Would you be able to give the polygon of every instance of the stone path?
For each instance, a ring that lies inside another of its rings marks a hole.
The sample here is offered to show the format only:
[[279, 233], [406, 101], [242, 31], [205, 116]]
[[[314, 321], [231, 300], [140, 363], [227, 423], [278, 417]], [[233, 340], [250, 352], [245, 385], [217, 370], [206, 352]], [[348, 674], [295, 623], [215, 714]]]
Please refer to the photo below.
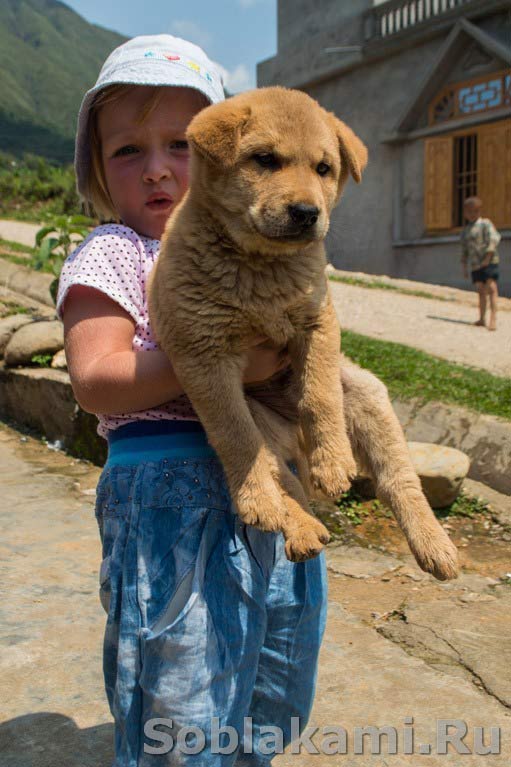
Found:
[[[442, 585], [418, 570], [392, 520], [370, 520], [342, 545], [328, 547], [330, 578], [329, 621], [321, 656], [317, 696], [310, 723], [318, 727], [344, 727], [348, 734], [347, 755], [314, 755], [315, 767], [408, 767], [458, 765], [473, 767], [509, 767], [511, 756], [511, 584], [500, 579], [509, 567], [510, 535], [487, 520], [481, 530], [470, 520], [449, 522], [462, 556], [464, 575], [456, 582]], [[99, 469], [75, 460], [5, 426], [0, 426], [0, 577], [3, 594], [0, 667], [3, 688], [0, 730], [0, 763], [6, 767], [109, 767], [112, 757], [112, 725], [102, 686], [101, 647], [105, 617], [96, 594], [100, 559], [99, 542], [93, 511], [94, 489]], [[451, 747], [448, 755], [408, 756], [403, 753], [403, 733], [406, 717], [414, 717], [415, 745], [434, 743], [438, 719], [461, 719], [468, 726], [467, 747], [473, 752], [474, 726], [501, 727], [501, 754], [458, 756]], [[383, 737], [382, 756], [354, 751], [354, 728], [373, 725], [397, 728], [399, 753], [389, 756]], [[310, 767], [311, 756], [305, 753], [281, 755], [274, 760], [275, 767]], [[375, 535], [375, 523], [385, 524], [385, 552]], [[320, 731], [311, 740], [319, 750], [324, 739]]]
[[[447, 301], [436, 298], [426, 298], [402, 294], [396, 291], [373, 289], [330, 281], [334, 304], [342, 327], [380, 340], [391, 341], [411, 346], [447, 360], [484, 369], [501, 376], [511, 376], [511, 311], [499, 310], [497, 332], [489, 332], [486, 328], [476, 327], [472, 324], [478, 317], [476, 296], [471, 293], [459, 300]], [[504, 307], [511, 303], [507, 298], [500, 303]], [[428, 286], [419, 284], [421, 289], [427, 290]], [[448, 291], [458, 295], [463, 291]]]
[[35, 236], [42, 225], [6, 219], [0, 219], [0, 238], [22, 244], [31, 247], [35, 247]]

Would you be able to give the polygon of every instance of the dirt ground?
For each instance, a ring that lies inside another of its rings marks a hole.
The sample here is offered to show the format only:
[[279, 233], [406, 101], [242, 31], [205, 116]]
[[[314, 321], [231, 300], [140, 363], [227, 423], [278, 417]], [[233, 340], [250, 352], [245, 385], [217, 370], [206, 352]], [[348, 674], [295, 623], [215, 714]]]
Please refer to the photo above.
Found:
[[[329, 619], [321, 654], [316, 700], [310, 723], [315, 728], [311, 743], [318, 751], [311, 763], [317, 767], [435, 767], [467, 765], [471, 767], [509, 767], [511, 760], [511, 600], [511, 532], [487, 516], [443, 521], [460, 550], [464, 572], [456, 582], [440, 583], [418, 569], [394, 521], [381, 512], [366, 518], [360, 527], [342, 521], [338, 539], [328, 547], [329, 585]], [[0, 632], [2, 688], [0, 735], [0, 763], [4, 767], [107, 767], [111, 764], [113, 727], [103, 691], [101, 653], [105, 616], [98, 600], [99, 539], [93, 512], [94, 489], [100, 469], [51, 449], [3, 425], [0, 429], [0, 544], [2, 611]], [[356, 729], [368, 726], [396, 728], [399, 752], [389, 755], [384, 736], [379, 756], [366, 741], [363, 753], [356, 753]], [[466, 723], [465, 752], [462, 757], [449, 746], [445, 756], [437, 752], [437, 723], [449, 720]], [[346, 754], [326, 754], [322, 728], [343, 728], [348, 736]], [[311, 757], [302, 744], [302, 753], [287, 753], [274, 759], [275, 767], [310, 767]], [[483, 727], [485, 742], [489, 746], [491, 726], [500, 733], [499, 753], [477, 755], [477, 727]], [[415, 738], [415, 755], [404, 755], [404, 729], [412, 718]], [[491, 497], [506, 506], [506, 497]]]

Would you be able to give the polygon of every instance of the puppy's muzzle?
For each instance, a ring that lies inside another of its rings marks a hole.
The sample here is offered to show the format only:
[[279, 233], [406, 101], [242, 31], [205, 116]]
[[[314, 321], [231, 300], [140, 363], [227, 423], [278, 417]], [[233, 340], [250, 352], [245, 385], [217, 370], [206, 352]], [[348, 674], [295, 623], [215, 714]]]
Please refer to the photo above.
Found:
[[293, 204], [288, 206], [288, 211], [290, 219], [293, 225], [303, 231], [304, 231], [313, 226], [317, 223], [320, 211], [316, 206], [298, 203], [300, 204]]

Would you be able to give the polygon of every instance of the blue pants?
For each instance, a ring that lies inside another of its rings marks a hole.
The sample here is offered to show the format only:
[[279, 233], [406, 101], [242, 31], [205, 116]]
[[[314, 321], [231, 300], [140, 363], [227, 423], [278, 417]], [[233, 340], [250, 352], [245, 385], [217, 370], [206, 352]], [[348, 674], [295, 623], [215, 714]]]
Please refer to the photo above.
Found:
[[102, 601], [108, 613], [104, 643], [104, 673], [107, 696], [115, 724], [115, 767], [182, 765], [217, 767], [270, 765], [273, 758], [307, 723], [313, 701], [319, 649], [326, 619], [326, 575], [324, 555], [297, 565], [286, 560], [281, 534], [266, 533], [242, 523], [234, 513], [219, 460], [206, 441], [205, 433], [196, 429], [186, 434], [148, 434], [132, 425], [121, 428], [109, 448], [109, 457], [98, 486], [96, 511], [103, 547], [103, 560], [100, 573]]

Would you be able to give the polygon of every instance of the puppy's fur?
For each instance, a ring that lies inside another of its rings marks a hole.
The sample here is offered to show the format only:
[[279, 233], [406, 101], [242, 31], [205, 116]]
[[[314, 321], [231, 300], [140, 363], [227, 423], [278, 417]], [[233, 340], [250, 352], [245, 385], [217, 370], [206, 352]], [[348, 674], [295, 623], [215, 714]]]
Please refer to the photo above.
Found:
[[[420, 565], [442, 578], [455, 575], [457, 553], [424, 500], [398, 425], [394, 425], [391, 405], [369, 378], [345, 361], [339, 370], [340, 335], [324, 272], [326, 264], [323, 241], [329, 226], [329, 216], [350, 174], [359, 182], [368, 156], [363, 145], [350, 129], [302, 92], [270, 87], [242, 95], [205, 109], [194, 118], [187, 133], [192, 149], [190, 190], [169, 220], [151, 282], [149, 297], [151, 318], [159, 344], [172, 360], [176, 372], [222, 462], [235, 506], [242, 520], [266, 530], [281, 530], [286, 540], [286, 555], [295, 562], [316, 555], [330, 536], [322, 524], [309, 513], [307, 496], [316, 491], [335, 498], [347, 489], [356, 467], [349, 440], [382, 480], [379, 491], [393, 507]], [[257, 399], [243, 395], [242, 379], [247, 353], [256, 334], [288, 347], [293, 372], [269, 386], [251, 388]], [[402, 478], [406, 499], [392, 491], [396, 460], [407, 466]], [[364, 413], [379, 409], [380, 422], [375, 424]], [[292, 459], [298, 466], [300, 482], [285, 463]], [[343, 388], [352, 401], [343, 405]], [[380, 457], [372, 441], [376, 435]]]

